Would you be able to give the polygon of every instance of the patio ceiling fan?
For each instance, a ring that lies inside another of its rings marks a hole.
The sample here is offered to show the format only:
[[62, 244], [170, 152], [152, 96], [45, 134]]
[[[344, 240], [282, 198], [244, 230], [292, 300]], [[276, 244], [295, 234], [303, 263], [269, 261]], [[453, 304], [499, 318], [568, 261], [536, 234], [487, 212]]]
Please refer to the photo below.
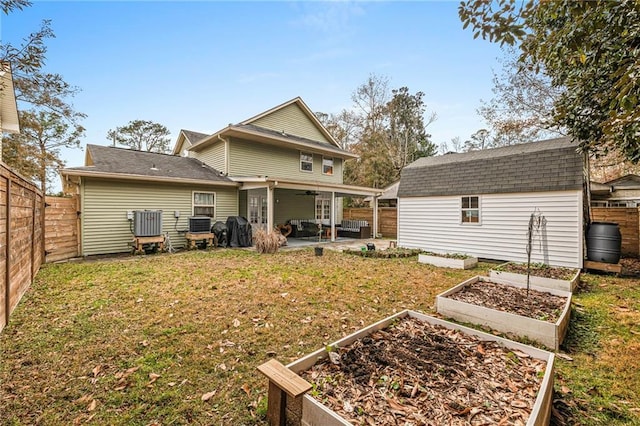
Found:
[[303, 193], [299, 193], [295, 195], [310, 196], [315, 196], [320, 195], [320, 193], [315, 191], [309, 190], [307, 190]]

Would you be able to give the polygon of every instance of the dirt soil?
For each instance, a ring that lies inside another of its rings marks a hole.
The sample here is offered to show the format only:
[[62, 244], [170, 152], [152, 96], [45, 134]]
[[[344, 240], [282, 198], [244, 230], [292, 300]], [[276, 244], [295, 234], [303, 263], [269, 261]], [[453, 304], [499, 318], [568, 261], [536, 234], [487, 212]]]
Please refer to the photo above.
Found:
[[480, 340], [476, 337], [408, 318], [385, 330], [374, 333], [355, 342], [348, 347], [335, 349], [329, 359], [317, 364], [301, 375], [314, 386], [310, 394], [355, 425], [479, 425], [483, 424], [524, 425], [530, 415], [546, 365], [544, 361], [533, 359], [520, 351], [511, 351], [494, 342]]
[[567, 299], [563, 297], [553, 295], [549, 293], [533, 290], [529, 290], [527, 296], [527, 289], [518, 287], [483, 281], [473, 283], [467, 286], [462, 290], [447, 297], [452, 299], [501, 311], [550, 322], [554, 322], [559, 318]]
[[[559, 267], [553, 267], [546, 265], [532, 264], [530, 270], [530, 274], [541, 277], [563, 280], [570, 280], [576, 275], [577, 270], [569, 268]], [[508, 264], [501, 265], [498, 269], [502, 271], [527, 275], [527, 264], [506, 263]]]
[[636, 277], [640, 277], [640, 258], [622, 258], [620, 261], [623, 267], [623, 275], [627, 276]]

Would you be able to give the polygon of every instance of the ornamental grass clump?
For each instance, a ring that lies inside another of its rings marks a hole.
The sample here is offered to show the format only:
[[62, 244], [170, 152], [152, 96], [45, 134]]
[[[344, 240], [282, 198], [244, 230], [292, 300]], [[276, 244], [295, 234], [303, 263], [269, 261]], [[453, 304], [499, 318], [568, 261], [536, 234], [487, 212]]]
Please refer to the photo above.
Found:
[[273, 253], [277, 252], [279, 248], [286, 240], [279, 231], [275, 228], [272, 232], [268, 232], [263, 229], [258, 229], [255, 235], [255, 245], [257, 253]]

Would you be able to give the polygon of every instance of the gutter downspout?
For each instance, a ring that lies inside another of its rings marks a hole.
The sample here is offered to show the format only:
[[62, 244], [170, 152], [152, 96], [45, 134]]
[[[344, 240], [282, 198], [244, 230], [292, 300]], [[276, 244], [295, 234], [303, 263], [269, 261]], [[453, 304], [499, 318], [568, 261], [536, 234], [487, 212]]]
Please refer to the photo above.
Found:
[[218, 134], [217, 138], [224, 143], [224, 164], [222, 172], [226, 175], [230, 174], [229, 173], [229, 140], [224, 138]]

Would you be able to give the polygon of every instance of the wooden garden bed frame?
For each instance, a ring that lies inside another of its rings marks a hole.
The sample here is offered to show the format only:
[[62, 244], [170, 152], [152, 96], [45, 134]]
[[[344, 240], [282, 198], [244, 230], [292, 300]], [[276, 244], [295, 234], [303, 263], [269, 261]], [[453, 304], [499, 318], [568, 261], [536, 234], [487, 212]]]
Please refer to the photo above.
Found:
[[[306, 386], [297, 379], [302, 380], [297, 374], [307, 370], [320, 361], [329, 357], [327, 350], [323, 348], [287, 365], [284, 369], [278, 368], [272, 360], [257, 368], [270, 379], [269, 394], [288, 395], [290, 397], [269, 399], [268, 416], [270, 425], [339, 426], [351, 425], [352, 424], [311, 396], [294, 390], [310, 389], [311, 385]], [[410, 317], [434, 325], [438, 325], [478, 337], [482, 340], [497, 342], [509, 349], [521, 351], [532, 357], [546, 362], [546, 369], [535, 401], [526, 426], [540, 426], [549, 424], [551, 413], [553, 389], [555, 356], [553, 353], [450, 322], [409, 310], [404, 310], [360, 330], [329, 345], [331, 347], [344, 347], [374, 332], [385, 328], [402, 318]], [[282, 389], [277, 384], [283, 382], [283, 378], [288, 378]], [[297, 378], [291, 376], [292, 372]]]
[[447, 297], [461, 291], [466, 287], [477, 282], [490, 282], [522, 288], [526, 288], [526, 284], [517, 283], [501, 280], [494, 278], [477, 276], [471, 278], [452, 288], [436, 296], [436, 309], [439, 314], [457, 321], [487, 326], [497, 331], [527, 338], [540, 343], [553, 350], [557, 351], [565, 336], [568, 328], [570, 318], [572, 293], [560, 290], [531, 286], [530, 289], [566, 298], [564, 307], [558, 319], [554, 322], [545, 321], [455, 300]]

